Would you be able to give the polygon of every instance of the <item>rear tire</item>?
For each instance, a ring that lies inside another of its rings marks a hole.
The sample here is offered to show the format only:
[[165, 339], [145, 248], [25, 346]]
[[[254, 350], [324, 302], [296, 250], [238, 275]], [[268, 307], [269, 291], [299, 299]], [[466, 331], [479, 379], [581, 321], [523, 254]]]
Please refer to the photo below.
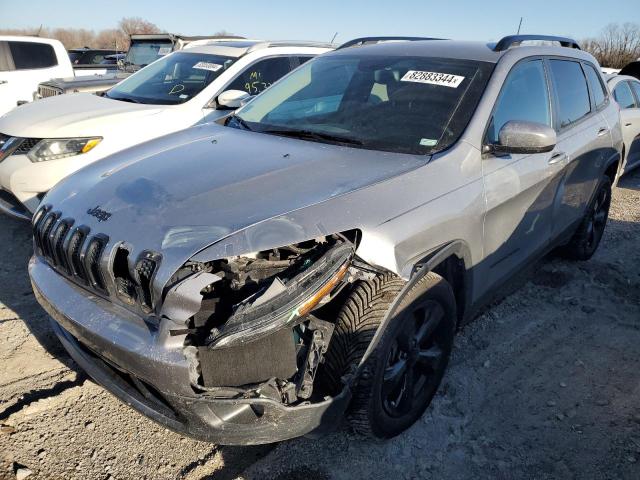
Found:
[[404, 285], [403, 281], [390, 274], [379, 276], [356, 287], [345, 304], [338, 318], [336, 329], [325, 362], [327, 377], [332, 379], [334, 387], [338, 386], [341, 377], [354, 371], [360, 363], [377, 329], [386, 316], [390, 316], [377, 345], [367, 360], [353, 388], [353, 398], [346, 416], [356, 433], [377, 438], [390, 438], [409, 428], [424, 412], [435, 394], [444, 374], [452, 347], [456, 323], [455, 297], [449, 284], [437, 274], [428, 272], [403, 294], [402, 298], [389, 309]]
[[595, 194], [586, 211], [584, 217], [569, 243], [560, 249], [560, 253], [566, 258], [574, 260], [585, 261], [591, 258], [597, 249], [602, 238], [606, 226], [611, 200], [611, 180], [606, 176], [601, 179]]

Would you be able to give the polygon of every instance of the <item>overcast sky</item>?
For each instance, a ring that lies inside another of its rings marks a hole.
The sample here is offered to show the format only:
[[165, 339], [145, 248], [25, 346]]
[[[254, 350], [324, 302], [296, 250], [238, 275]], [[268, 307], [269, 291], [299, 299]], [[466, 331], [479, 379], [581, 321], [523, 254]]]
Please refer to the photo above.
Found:
[[580, 39], [598, 34], [605, 25], [612, 22], [640, 22], [640, 0], [486, 1], [458, 0], [339, 0], [307, 1], [275, 0], [207, 1], [185, 0], [174, 1], [146, 0], [127, 1], [121, 0], [64, 0], [56, 2], [35, 0], [0, 0], [0, 28], [49, 27], [70, 27], [94, 29], [113, 28], [122, 16], [138, 16], [155, 23], [166, 32], [196, 35], [209, 34], [222, 29], [245, 36], [268, 39], [303, 39], [327, 41], [338, 31], [337, 41], [344, 41], [357, 36], [380, 35], [394, 35], [430, 36], [474, 40], [494, 40], [516, 31], [520, 17], [524, 17], [522, 33], [533, 33], [567, 35]]

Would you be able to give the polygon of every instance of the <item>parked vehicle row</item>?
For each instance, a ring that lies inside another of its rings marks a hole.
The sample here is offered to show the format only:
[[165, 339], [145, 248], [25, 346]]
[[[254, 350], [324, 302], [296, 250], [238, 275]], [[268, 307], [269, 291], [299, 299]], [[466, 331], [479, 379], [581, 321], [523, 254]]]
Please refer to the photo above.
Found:
[[200, 123], [212, 121], [229, 114], [229, 110], [239, 107], [242, 101], [261, 92], [274, 82], [311, 58], [330, 50], [329, 45], [309, 42], [271, 42], [244, 40], [210, 40], [204, 45], [184, 49], [165, 56], [127, 78], [100, 96], [85, 93], [55, 96], [25, 105], [0, 119], [0, 141], [4, 141], [0, 157], [0, 209], [15, 216], [30, 219], [45, 193], [63, 178], [91, 163], [132, 146]]
[[[266, 443], [331, 430], [345, 417], [358, 433], [386, 439], [406, 430], [424, 413], [444, 376], [456, 330], [499, 294], [501, 286], [528, 264], [553, 249], [574, 260], [589, 260], [603, 238], [613, 185], [621, 168], [625, 146], [619, 105], [607, 88], [597, 61], [569, 38], [517, 34], [492, 43], [394, 37], [357, 39], [332, 51], [326, 46], [223, 42], [178, 51], [145, 67], [100, 97], [80, 94], [47, 99], [18, 109], [1, 120], [0, 181], [17, 191], [56, 161], [70, 171], [87, 164], [49, 190], [33, 215], [34, 254], [28, 266], [36, 298], [51, 316], [53, 329], [76, 362], [109, 391], [143, 414], [178, 432], [222, 444]], [[31, 209], [52, 185], [44, 183], [18, 200]], [[540, 40], [558, 45], [529, 45]]]
[[189, 45], [196, 45], [205, 43], [210, 40], [223, 39], [227, 40], [238, 39], [240, 37], [200, 36], [186, 36], [163, 33], [165, 34], [135, 34], [130, 36], [130, 45], [125, 57], [117, 59], [116, 68], [111, 68], [105, 74], [83, 78], [55, 78], [41, 83], [38, 87], [37, 98], [41, 98], [68, 93], [95, 93], [104, 92], [143, 67], [175, 51], [180, 50]]

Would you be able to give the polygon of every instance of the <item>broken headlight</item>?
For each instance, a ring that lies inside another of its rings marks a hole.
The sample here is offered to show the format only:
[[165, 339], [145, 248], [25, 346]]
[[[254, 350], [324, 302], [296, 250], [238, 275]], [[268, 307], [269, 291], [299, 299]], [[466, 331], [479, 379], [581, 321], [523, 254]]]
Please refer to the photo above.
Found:
[[192, 319], [191, 331], [196, 333], [194, 343], [211, 348], [224, 348], [251, 342], [286, 327], [292, 327], [303, 320], [306, 315], [331, 297], [344, 281], [355, 252], [355, 244], [343, 236], [337, 235], [263, 252], [221, 260], [205, 266], [197, 265], [196, 270], [206, 269], [220, 279], [203, 289], [201, 309]]

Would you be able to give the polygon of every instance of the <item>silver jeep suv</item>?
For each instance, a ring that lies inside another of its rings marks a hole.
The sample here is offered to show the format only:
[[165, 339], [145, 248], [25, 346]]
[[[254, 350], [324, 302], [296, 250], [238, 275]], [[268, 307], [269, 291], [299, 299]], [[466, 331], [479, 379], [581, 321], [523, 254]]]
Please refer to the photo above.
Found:
[[172, 429], [195, 437], [225, 444], [267, 443], [331, 429], [345, 414], [355, 431], [381, 438], [397, 435], [418, 419], [430, 403], [443, 377], [457, 328], [476, 314], [515, 272], [557, 246], [570, 258], [586, 260], [594, 253], [603, 234], [622, 144], [618, 107], [607, 92], [596, 60], [567, 38], [513, 35], [493, 44], [427, 39], [360, 39], [304, 64], [221, 123], [198, 126], [125, 150], [78, 172], [51, 190], [34, 216], [35, 252], [29, 267], [36, 296], [53, 319], [53, 327], [70, 354], [93, 378], [133, 408]]

